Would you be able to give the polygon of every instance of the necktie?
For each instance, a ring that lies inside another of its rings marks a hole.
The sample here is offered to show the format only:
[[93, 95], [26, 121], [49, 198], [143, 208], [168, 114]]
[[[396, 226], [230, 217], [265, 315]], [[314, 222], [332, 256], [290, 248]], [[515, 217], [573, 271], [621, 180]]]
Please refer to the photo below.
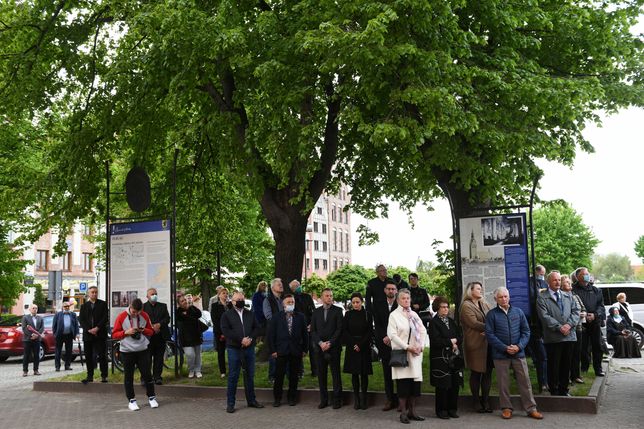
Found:
[[556, 293], [556, 297], [557, 303], [559, 307], [561, 312], [563, 313], [563, 303], [561, 298], [560, 293], [558, 290]]
[[293, 334], [292, 333], [292, 329], [293, 319], [292, 315], [288, 314], [287, 315], [287, 322], [289, 335]]
[[328, 309], [325, 305], [324, 310], [324, 320], [326, 323], [327, 317], [327, 315]]

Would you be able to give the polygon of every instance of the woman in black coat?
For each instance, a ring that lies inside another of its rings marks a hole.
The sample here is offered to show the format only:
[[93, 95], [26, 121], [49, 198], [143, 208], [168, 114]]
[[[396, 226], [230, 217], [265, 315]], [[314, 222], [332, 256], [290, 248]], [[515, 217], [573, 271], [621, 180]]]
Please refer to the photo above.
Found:
[[354, 394], [354, 409], [367, 409], [367, 400], [368, 376], [372, 374], [371, 351], [371, 344], [373, 333], [373, 320], [370, 314], [363, 308], [363, 299], [360, 293], [357, 292], [352, 294], [351, 299], [352, 310], [346, 312], [343, 322], [343, 341], [346, 345], [344, 365], [344, 372], [352, 374], [352, 382]]
[[614, 348], [613, 358], [637, 358], [641, 357], [638, 342], [632, 335], [632, 326], [629, 322], [629, 320], [621, 315], [619, 307], [614, 306], [610, 308], [610, 313], [606, 321], [607, 340]]
[[459, 389], [463, 384], [463, 378], [462, 371], [463, 365], [462, 353], [460, 349], [462, 342], [462, 335], [454, 320], [448, 316], [449, 310], [449, 303], [445, 297], [436, 297], [432, 305], [433, 309], [436, 313], [430, 324], [429, 334], [430, 340], [430, 384], [436, 388], [435, 399], [435, 410], [438, 417], [442, 419], [458, 418], [457, 408]]
[[228, 290], [222, 287], [219, 291], [217, 296], [217, 300], [213, 302], [210, 308], [211, 317], [213, 325], [214, 336], [213, 340], [215, 349], [218, 355], [218, 364], [221, 378], [225, 378], [226, 374], [225, 352], [226, 348], [225, 338], [221, 330], [221, 317], [225, 311], [232, 308], [232, 304], [228, 300]]
[[178, 307], [176, 311], [176, 317], [179, 334], [180, 344], [183, 349], [189, 372], [188, 378], [202, 378], [201, 367], [201, 345], [203, 341], [199, 318], [201, 317], [201, 311], [192, 305], [189, 305], [184, 295], [178, 298]]

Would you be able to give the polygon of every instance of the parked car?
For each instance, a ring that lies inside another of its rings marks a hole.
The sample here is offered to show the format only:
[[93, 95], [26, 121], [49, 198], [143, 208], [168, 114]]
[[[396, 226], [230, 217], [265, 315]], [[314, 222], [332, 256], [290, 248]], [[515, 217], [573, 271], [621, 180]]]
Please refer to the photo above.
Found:
[[[0, 319], [0, 362], [6, 360], [12, 356], [22, 356], [24, 352], [23, 343], [23, 334], [21, 326], [21, 321], [22, 317], [14, 315], [3, 315]], [[44, 337], [40, 351], [40, 360], [46, 355], [55, 354], [55, 338], [52, 331], [52, 327], [54, 314], [38, 314], [43, 318], [44, 324]]]
[[602, 291], [607, 316], [609, 313], [609, 309], [613, 304], [617, 302], [617, 295], [620, 293], [626, 293], [626, 300], [632, 309], [634, 318], [633, 323], [633, 335], [638, 341], [640, 348], [644, 348], [644, 283], [598, 283], [594, 285]]

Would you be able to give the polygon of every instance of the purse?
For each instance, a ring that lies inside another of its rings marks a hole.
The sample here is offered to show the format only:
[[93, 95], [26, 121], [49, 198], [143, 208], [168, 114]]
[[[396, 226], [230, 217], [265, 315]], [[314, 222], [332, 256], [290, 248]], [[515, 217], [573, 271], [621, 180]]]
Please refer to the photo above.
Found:
[[[370, 356], [371, 362], [377, 362], [380, 360], [379, 351], [375, 344], [375, 343], [374, 339], [372, 334], [372, 338], [370, 340]], [[365, 312], [365, 318], [367, 322], [368, 325], [369, 322], [368, 317], [366, 311]]]
[[[390, 359], [389, 363], [391, 367], [395, 367], [404, 368], [409, 365], [408, 358], [408, 354], [407, 350], [392, 350]], [[408, 338], [407, 345], [409, 345], [410, 338], [411, 334], [411, 324]]]

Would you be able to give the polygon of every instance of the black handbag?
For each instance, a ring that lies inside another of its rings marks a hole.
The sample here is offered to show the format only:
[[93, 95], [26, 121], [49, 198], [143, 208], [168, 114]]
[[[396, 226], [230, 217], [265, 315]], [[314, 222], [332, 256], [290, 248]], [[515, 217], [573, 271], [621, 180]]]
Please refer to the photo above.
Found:
[[[391, 357], [389, 363], [391, 367], [399, 367], [403, 368], [409, 366], [408, 358], [408, 354], [407, 350], [391, 350]], [[407, 345], [409, 345], [410, 338], [411, 334], [411, 325], [408, 338]]]
[[448, 356], [447, 358], [449, 370], [461, 370], [464, 368], [465, 364], [463, 356], [459, 349], [457, 354], [450, 348], [448, 348]]

